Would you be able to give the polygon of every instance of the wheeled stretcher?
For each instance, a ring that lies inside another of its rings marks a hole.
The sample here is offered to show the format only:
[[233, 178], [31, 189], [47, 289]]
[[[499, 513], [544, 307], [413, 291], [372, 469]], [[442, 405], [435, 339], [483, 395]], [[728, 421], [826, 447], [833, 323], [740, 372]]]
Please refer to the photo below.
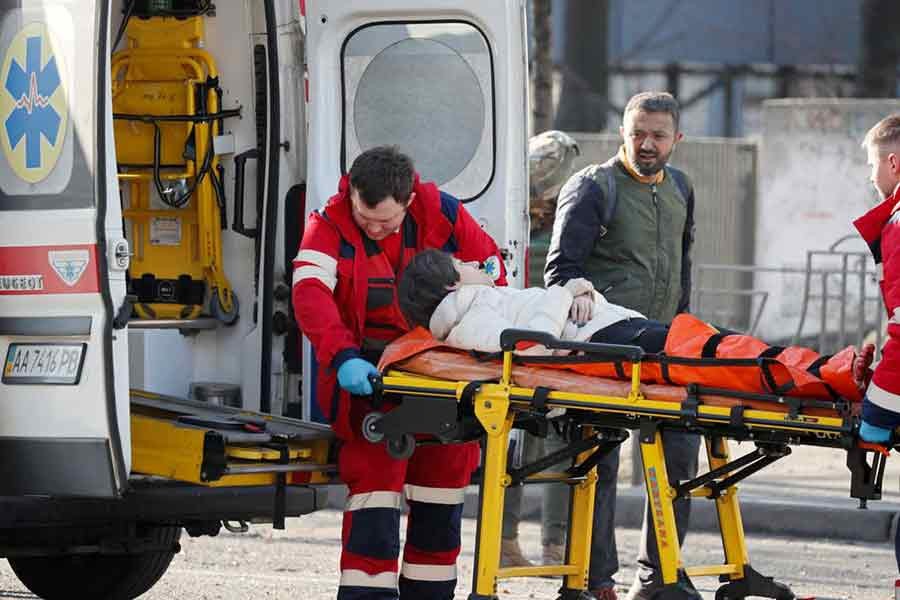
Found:
[[[437, 348], [418, 353], [392, 353], [391, 364], [381, 363], [384, 375], [376, 384], [376, 411], [363, 420], [363, 435], [371, 441], [385, 441], [388, 451], [399, 458], [408, 457], [418, 444], [447, 443], [483, 438], [484, 447], [474, 581], [470, 600], [496, 599], [498, 579], [531, 576], [563, 576], [559, 600], [585, 599], [594, 503], [595, 468], [601, 456], [628, 438], [628, 430], [637, 430], [664, 584], [659, 600], [700, 598], [684, 584], [692, 576], [718, 576], [722, 582], [715, 598], [733, 600], [754, 596], [787, 600], [795, 598], [789, 587], [753, 570], [747, 551], [736, 483], [791, 453], [790, 445], [813, 445], [845, 449], [851, 474], [851, 496], [863, 502], [880, 498], [887, 449], [867, 448], [857, 440], [859, 404], [836, 396], [825, 398], [792, 397], [715, 388], [694, 384], [679, 388], [641, 383], [641, 368], [660, 359], [634, 347], [560, 341], [541, 333], [507, 329], [501, 337], [502, 362], [479, 359], [457, 351]], [[564, 482], [570, 484], [571, 496], [566, 562], [562, 565], [499, 568], [503, 499], [507, 487], [534, 482]], [[725, 560], [723, 564], [687, 567], [682, 563], [673, 508], [674, 500], [689, 496], [704, 497], [716, 502]], [[704, 437], [710, 470], [690, 481], [669, 481], [660, 433], [665, 430], [696, 432]], [[509, 436], [515, 427], [542, 434], [554, 419], [568, 434], [569, 447], [515, 469], [508, 462]], [[630, 380], [621, 381], [592, 377], [558, 368], [564, 363], [611, 362], [628, 365]], [[568, 356], [537, 359], [520, 357], [513, 350], [534, 342], [553, 348], [579, 352]], [[728, 440], [753, 441], [756, 450], [732, 459]], [[548, 474], [540, 471], [569, 458], [572, 466], [562, 473]]]

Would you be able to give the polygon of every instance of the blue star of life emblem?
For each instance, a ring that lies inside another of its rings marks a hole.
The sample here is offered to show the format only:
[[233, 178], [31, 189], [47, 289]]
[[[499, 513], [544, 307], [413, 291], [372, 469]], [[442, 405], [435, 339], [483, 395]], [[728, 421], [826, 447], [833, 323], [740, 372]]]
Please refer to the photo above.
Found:
[[485, 260], [481, 267], [483, 271], [495, 281], [501, 276], [500, 259], [496, 255], [492, 255]]
[[25, 166], [30, 169], [42, 168], [41, 135], [53, 146], [56, 146], [62, 118], [50, 103], [50, 98], [61, 85], [61, 78], [55, 57], [50, 57], [49, 61], [42, 67], [42, 38], [38, 36], [31, 36], [26, 39], [25, 68], [16, 59], [12, 60], [5, 79], [5, 89], [15, 101], [15, 107], [5, 121], [5, 127], [11, 148], [15, 148], [25, 138]]

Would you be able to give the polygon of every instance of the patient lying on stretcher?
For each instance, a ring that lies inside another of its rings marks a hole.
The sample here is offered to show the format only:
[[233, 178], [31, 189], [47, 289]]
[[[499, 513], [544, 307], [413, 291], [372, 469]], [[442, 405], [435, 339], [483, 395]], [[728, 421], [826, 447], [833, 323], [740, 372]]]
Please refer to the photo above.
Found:
[[[640, 313], [609, 302], [586, 279], [573, 279], [560, 287], [518, 289], [493, 286], [493, 280], [475, 264], [462, 262], [439, 250], [427, 250], [415, 256], [406, 269], [399, 285], [400, 306], [410, 324], [424, 326], [438, 340], [449, 346], [465, 350], [496, 352], [500, 350], [500, 335], [503, 330], [513, 328], [546, 332], [562, 340], [637, 345], [647, 352], [694, 358], [773, 358], [822, 379], [840, 395], [852, 399], [859, 399], [868, 380], [874, 347], [868, 346], [859, 354], [851, 347], [831, 357], [822, 357], [812, 350], [798, 347], [778, 348], [744, 335], [722, 335], [717, 329], [689, 315], [680, 315], [670, 324], [647, 319]], [[574, 299], [582, 295], [592, 298], [590, 314], [575, 315]], [[542, 345], [519, 349], [520, 355], [549, 354]]]

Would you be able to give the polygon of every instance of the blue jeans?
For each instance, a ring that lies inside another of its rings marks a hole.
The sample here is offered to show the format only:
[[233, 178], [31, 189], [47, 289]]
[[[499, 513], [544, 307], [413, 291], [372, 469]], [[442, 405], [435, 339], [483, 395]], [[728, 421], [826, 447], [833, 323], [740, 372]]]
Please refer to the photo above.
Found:
[[863, 400], [862, 412], [861, 416], [862, 420], [872, 425], [886, 429], [893, 429], [900, 426], [900, 413], [895, 412], [884, 408], [870, 401], [867, 395]]

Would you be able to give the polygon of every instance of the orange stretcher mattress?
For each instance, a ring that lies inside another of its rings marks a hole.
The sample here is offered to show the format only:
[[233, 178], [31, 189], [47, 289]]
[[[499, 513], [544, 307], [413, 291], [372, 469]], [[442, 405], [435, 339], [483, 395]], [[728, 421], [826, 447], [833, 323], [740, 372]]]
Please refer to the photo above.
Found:
[[[388, 345], [377, 368], [383, 372], [391, 368], [419, 375], [454, 381], [499, 380], [503, 367], [499, 360], [481, 360], [463, 351], [451, 348], [434, 339], [426, 329], [418, 328]], [[526, 388], [544, 387], [557, 391], [619, 397], [627, 397], [631, 390], [631, 381], [600, 376], [590, 373], [591, 368], [600, 365], [604, 371], [609, 368], [607, 363], [528, 365], [528, 357], [520, 357], [524, 364], [513, 364], [512, 380], [515, 385]], [[740, 405], [756, 409], [787, 413], [793, 407], [781, 398], [772, 395], [772, 400], [740, 398], [703, 392], [702, 403], [708, 405], [729, 407]], [[804, 403], [803, 413], [817, 416], [842, 417], [844, 412], [857, 413], [861, 404], [855, 399], [836, 399], [831, 396], [822, 396], [819, 402]], [[688, 397], [687, 386], [655, 383], [642, 376], [641, 391], [647, 399], [680, 403]], [[651, 362], [641, 365], [651, 379], [658, 375]], [[715, 387], [704, 381], [695, 381], [700, 385]], [[807, 393], [801, 396], [807, 399], [816, 399]], [[715, 383], [722, 377], [720, 373], [715, 376]], [[762, 388], [753, 392], [766, 393]]]

